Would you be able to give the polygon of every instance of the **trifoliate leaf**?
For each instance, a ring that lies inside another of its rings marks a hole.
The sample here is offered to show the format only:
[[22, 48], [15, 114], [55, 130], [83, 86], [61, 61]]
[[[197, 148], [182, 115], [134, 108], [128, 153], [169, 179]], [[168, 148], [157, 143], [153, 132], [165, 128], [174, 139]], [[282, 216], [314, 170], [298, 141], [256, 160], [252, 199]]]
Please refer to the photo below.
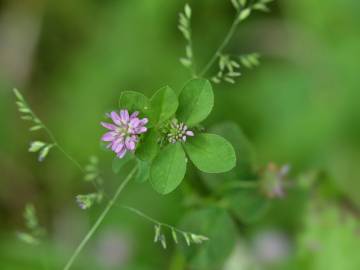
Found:
[[188, 140], [184, 145], [187, 153], [190, 159], [198, 169], [204, 172], [211, 173], [219, 173], [228, 171], [232, 169], [235, 165], [236, 161], [236, 157], [235, 152], [231, 144], [221, 136], [213, 134], [200, 134], [188, 139]]
[[185, 123], [190, 126], [192, 126], [204, 120], [210, 113], [213, 107], [214, 103], [214, 97], [212, 88], [211, 84], [208, 80], [202, 79], [193, 79], [186, 84], [182, 90], [179, 97], [179, 107], [177, 112], [177, 116], [180, 121]]
[[154, 189], [161, 194], [167, 194], [174, 190], [182, 181], [185, 175], [186, 169], [186, 159], [185, 154], [179, 142], [175, 144], [170, 144], [163, 148], [154, 160], [151, 166], [150, 173], [150, 181]]

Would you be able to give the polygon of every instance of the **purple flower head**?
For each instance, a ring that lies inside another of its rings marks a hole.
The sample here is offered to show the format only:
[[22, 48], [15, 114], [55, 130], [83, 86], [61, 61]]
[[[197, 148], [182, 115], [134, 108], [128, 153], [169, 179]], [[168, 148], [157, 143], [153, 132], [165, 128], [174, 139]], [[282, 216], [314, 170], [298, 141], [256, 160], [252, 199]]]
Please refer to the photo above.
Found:
[[134, 152], [137, 143], [139, 140], [139, 135], [146, 132], [148, 130], [145, 126], [148, 122], [147, 118], [140, 119], [138, 116], [139, 112], [135, 111], [130, 116], [128, 110], [121, 110], [119, 114], [114, 111], [106, 115], [114, 122], [112, 123], [101, 122], [102, 126], [108, 129], [109, 131], [103, 135], [101, 140], [110, 143], [106, 146], [116, 153], [119, 158], [123, 158], [128, 151]]
[[180, 122], [180, 123], [175, 119], [171, 122], [169, 132], [167, 133], [168, 141], [171, 143], [176, 143], [177, 141], [181, 141], [185, 142], [188, 136], [194, 136], [194, 135], [193, 131], [189, 130], [188, 129], [188, 128], [184, 123]]

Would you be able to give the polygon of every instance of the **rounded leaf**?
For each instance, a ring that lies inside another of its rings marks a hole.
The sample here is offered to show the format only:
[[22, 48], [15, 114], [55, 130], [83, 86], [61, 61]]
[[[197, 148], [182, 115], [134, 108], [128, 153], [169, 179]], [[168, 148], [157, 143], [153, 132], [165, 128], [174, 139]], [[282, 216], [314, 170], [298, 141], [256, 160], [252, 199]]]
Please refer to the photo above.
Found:
[[150, 173], [150, 181], [154, 189], [161, 194], [167, 194], [174, 190], [182, 181], [185, 175], [186, 169], [186, 159], [185, 154], [180, 144], [176, 143], [177, 144], [170, 144], [162, 149], [154, 160], [151, 166]]
[[219, 173], [228, 171], [232, 169], [235, 165], [236, 161], [236, 157], [235, 152], [231, 144], [221, 136], [213, 134], [204, 134], [195, 135], [193, 138], [189, 138], [187, 142], [184, 145], [187, 153], [190, 159], [198, 169], [204, 172], [209, 173]]
[[150, 101], [150, 106], [151, 108], [150, 119], [153, 125], [164, 121], [169, 119], [172, 115], [174, 115], [178, 107], [178, 101], [177, 97], [175, 93], [169, 86], [165, 86], [157, 91], [152, 97]]
[[230, 122], [224, 122], [216, 125], [209, 129], [210, 132], [219, 135], [223, 137], [230, 142], [234, 149], [236, 154], [236, 166], [231, 170], [225, 173], [217, 174], [216, 175], [210, 174], [201, 174], [207, 186], [213, 189], [217, 189], [221, 185], [222, 185], [226, 182], [230, 182], [236, 179], [252, 179], [256, 178], [257, 166], [256, 158], [256, 154], [250, 142], [244, 133], [241, 129], [236, 123]]
[[202, 79], [193, 79], [186, 84], [182, 90], [179, 97], [179, 107], [177, 111], [177, 118], [181, 121], [186, 123], [187, 125], [192, 126], [204, 120], [210, 113], [213, 107], [214, 103], [214, 97], [212, 88], [211, 84], [208, 80]]

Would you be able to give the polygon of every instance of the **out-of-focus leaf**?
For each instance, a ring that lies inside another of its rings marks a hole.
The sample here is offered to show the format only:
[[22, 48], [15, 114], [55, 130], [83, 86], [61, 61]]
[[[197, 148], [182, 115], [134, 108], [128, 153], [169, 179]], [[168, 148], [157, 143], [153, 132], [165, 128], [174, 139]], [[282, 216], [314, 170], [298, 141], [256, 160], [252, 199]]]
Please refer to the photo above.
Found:
[[181, 228], [201, 235], [205, 235], [210, 239], [204, 242], [200, 245], [192, 245], [188, 246], [182, 240], [181, 250], [184, 254], [191, 268], [190, 269], [202, 269], [206, 270], [217, 269], [222, 269], [221, 266], [230, 254], [235, 244], [236, 236], [235, 228], [233, 222], [227, 213], [227, 212], [222, 209], [216, 208], [205, 208], [207, 209], [202, 209], [191, 212], [186, 215], [181, 223]]
[[270, 201], [261, 194], [259, 192], [257, 189], [239, 189], [237, 190], [233, 190], [224, 195], [224, 199], [231, 210], [238, 219], [242, 222], [249, 224], [257, 221], [266, 214], [267, 210], [268, 210], [270, 205]]

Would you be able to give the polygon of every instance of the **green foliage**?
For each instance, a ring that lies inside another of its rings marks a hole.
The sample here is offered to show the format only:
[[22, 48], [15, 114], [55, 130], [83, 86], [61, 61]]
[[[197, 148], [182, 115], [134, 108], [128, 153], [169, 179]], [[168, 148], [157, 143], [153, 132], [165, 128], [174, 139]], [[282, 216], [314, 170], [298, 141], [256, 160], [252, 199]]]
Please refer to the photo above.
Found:
[[152, 164], [150, 174], [151, 176], [150, 181], [154, 189], [158, 192], [162, 194], [167, 194], [174, 190], [181, 182], [183, 180], [186, 170], [186, 159], [185, 154], [180, 144], [176, 143], [177, 144], [170, 144], [162, 149], [154, 160]]
[[204, 120], [210, 113], [213, 107], [214, 103], [214, 98], [212, 88], [210, 82], [204, 79], [193, 79], [186, 84], [182, 90], [179, 97], [179, 107], [177, 112], [177, 116], [179, 120], [186, 123], [187, 125], [192, 126]]
[[143, 161], [139, 159], [137, 159], [137, 173], [135, 177], [135, 181], [139, 183], [141, 183], [145, 182], [149, 179], [150, 175], [150, 163], [146, 161]]
[[119, 174], [125, 165], [129, 163], [130, 161], [134, 159], [134, 156], [130, 154], [129, 154], [127, 155], [126, 155], [122, 158], [114, 157], [113, 159], [112, 166], [112, 170], [115, 174]]
[[99, 192], [95, 192], [97, 193], [83, 194], [81, 194], [76, 196], [76, 201], [80, 208], [84, 210], [91, 208], [95, 203], [99, 203], [102, 201], [103, 197], [103, 193]]
[[154, 125], [159, 124], [167, 120], [174, 115], [178, 107], [178, 102], [177, 97], [175, 93], [169, 86], [165, 86], [157, 91], [152, 97], [150, 101], [151, 106], [151, 110], [150, 119], [152, 124]]
[[159, 136], [158, 132], [154, 129], [150, 129], [144, 136], [141, 143], [138, 148], [137, 148], [135, 153], [138, 158], [144, 161], [146, 161], [151, 162], [155, 157], [158, 153], [160, 147], [158, 142], [159, 140]]
[[166, 235], [165, 237], [166, 232], [163, 230], [168, 229], [169, 229], [171, 233], [171, 237], [174, 243], [178, 244], [180, 240], [185, 241], [188, 247], [192, 244], [201, 244], [209, 240], [209, 238], [205, 236], [192, 233], [187, 231], [183, 231], [163, 223], [157, 223], [159, 224], [155, 224], [154, 229], [155, 233], [154, 236], [154, 242], [160, 242], [163, 248], [165, 249], [167, 248]]
[[288, 269], [307, 269], [326, 270], [349, 269], [360, 269], [360, 259], [359, 255], [360, 244], [358, 236], [359, 221], [348, 212], [333, 205], [327, 207], [320, 210], [312, 205], [308, 210], [303, 231], [298, 238], [299, 249], [297, 253], [296, 259]]
[[249, 54], [241, 55], [239, 58], [240, 61], [243, 66], [249, 69], [251, 69], [259, 65], [260, 64], [259, 60], [260, 56], [258, 53], [251, 53]]
[[84, 178], [85, 181], [91, 181], [102, 182], [99, 169], [99, 161], [97, 157], [95, 156], [90, 156], [88, 163], [85, 167], [84, 170], [85, 171]]
[[24, 232], [18, 232], [17, 235], [18, 239], [29, 245], [38, 245], [40, 242], [45, 233], [45, 231], [39, 224], [39, 223], [34, 205], [30, 203], [28, 203], [25, 207], [23, 214], [23, 216], [25, 223], [26, 231]]
[[228, 55], [223, 54], [219, 56], [218, 63], [218, 67], [219, 69], [216, 75], [211, 78], [211, 81], [218, 84], [219, 83], [223, 81], [233, 84], [235, 83], [235, 79], [241, 75], [239, 71], [240, 65], [237, 60], [232, 58]]
[[19, 111], [21, 115], [21, 119], [32, 122], [33, 126], [28, 129], [31, 131], [35, 131], [45, 128], [39, 119], [33, 112], [26, 102], [24, 98], [21, 93], [17, 89], [13, 89], [14, 94], [17, 100], [16, 103]]
[[200, 134], [192, 138], [191, 137], [186, 145], [185, 143], [185, 148], [188, 155], [191, 160], [198, 169], [204, 172], [211, 173], [218, 173], [225, 172], [230, 170], [234, 167], [236, 162], [236, 158], [234, 150], [230, 143], [222, 137], [214, 134]]
[[[194, 133], [194, 138], [187, 136], [185, 132], [189, 126], [194, 126], [204, 120], [210, 113], [212, 109], [214, 101], [214, 96], [210, 82], [204, 79], [193, 79], [186, 84], [179, 95], [179, 102], [173, 90], [168, 87], [163, 87], [154, 94], [150, 101], [150, 108], [149, 113], [151, 121], [154, 126], [148, 130], [148, 132], [141, 137], [141, 140], [135, 152], [136, 157], [140, 160], [147, 163], [137, 162], [144, 165], [144, 172], [139, 173], [141, 176], [141, 182], [144, 182], [149, 175], [147, 170], [150, 168], [150, 181], [154, 189], [161, 194], [166, 194], [174, 190], [182, 181], [186, 171], [186, 159], [183, 147], [185, 147], [186, 151], [195, 165], [202, 171], [215, 173], [224, 172], [231, 169], [235, 164], [235, 153], [229, 142], [217, 135]], [[127, 161], [125, 156], [124, 160], [114, 159], [114, 164], [121, 166]]]
[[256, 175], [257, 167], [256, 154], [251, 144], [248, 139], [236, 123], [228, 122], [224, 123], [218, 124], [210, 128], [210, 132], [223, 136], [227, 140], [229, 141], [234, 148], [236, 156], [236, 166], [231, 170], [227, 172], [218, 174], [202, 174], [205, 184], [213, 190], [219, 190], [223, 186], [236, 180], [244, 180], [253, 179]]
[[185, 57], [180, 58], [180, 63], [184, 66], [188, 68], [192, 68], [194, 64], [193, 61], [192, 37], [191, 34], [191, 17], [192, 13], [191, 8], [187, 3], [184, 8], [184, 12], [179, 13], [179, 17], [178, 28], [181, 32], [186, 41], [185, 53]]
[[221, 266], [230, 254], [235, 244], [236, 234], [234, 225], [230, 217], [224, 210], [217, 208], [203, 208], [205, 209], [196, 210], [188, 213], [183, 219], [180, 226], [188, 231], [201, 232], [207, 236], [210, 240], [199, 246], [192, 245], [188, 246], [195, 239], [190, 235], [186, 236], [187, 240], [186, 241], [187, 245], [181, 245], [181, 250], [184, 254], [190, 267], [196, 269], [221, 269]]
[[236, 189], [238, 190], [233, 190], [229, 192], [224, 195], [224, 199], [226, 204], [235, 216], [242, 222], [249, 224], [259, 221], [266, 213], [270, 205], [270, 201], [263, 196], [257, 189]]
[[119, 108], [122, 109], [126, 109], [133, 112], [134, 111], [138, 111], [144, 113], [146, 116], [149, 109], [149, 102], [148, 98], [144, 95], [138, 92], [132, 91], [123, 91], [120, 96], [119, 101]]

